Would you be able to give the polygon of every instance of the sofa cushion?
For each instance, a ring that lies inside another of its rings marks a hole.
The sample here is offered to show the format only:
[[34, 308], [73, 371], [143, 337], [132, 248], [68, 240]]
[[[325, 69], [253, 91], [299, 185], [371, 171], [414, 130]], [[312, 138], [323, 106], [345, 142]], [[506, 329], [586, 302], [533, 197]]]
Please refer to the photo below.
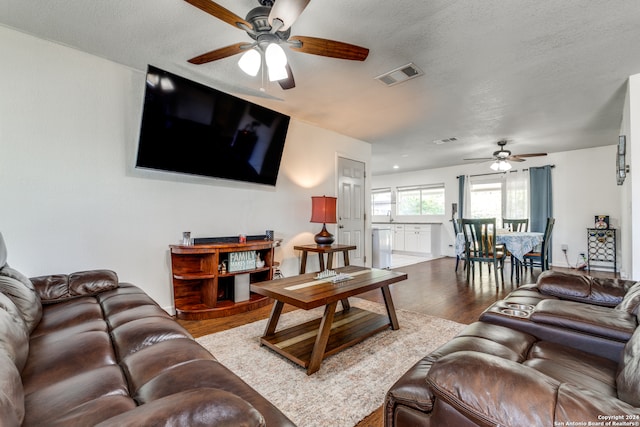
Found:
[[192, 339], [187, 337], [173, 339], [161, 342], [145, 348], [132, 354], [120, 361], [120, 365], [124, 372], [128, 382], [131, 393], [134, 394], [145, 384], [159, 375], [172, 368], [179, 365], [192, 362], [196, 360], [206, 360], [215, 361], [214, 356]]
[[93, 426], [107, 419], [127, 411], [136, 409], [136, 402], [129, 396], [126, 382], [118, 365], [113, 364], [80, 371], [76, 374], [61, 377], [54, 381], [44, 384], [29, 391], [25, 388], [25, 406], [26, 410], [24, 426]]
[[553, 296], [563, 299], [567, 299], [582, 302], [610, 307], [614, 307], [620, 304], [628, 289], [633, 286], [635, 282], [627, 280], [604, 278], [597, 278], [589, 276], [560, 272], [550, 270], [542, 273], [537, 280], [537, 286], [542, 294]]
[[531, 367], [561, 383], [567, 383], [583, 389], [591, 390], [602, 396], [616, 397], [616, 388], [615, 379], [618, 363], [595, 355], [574, 350], [565, 345], [544, 341], [539, 341], [532, 348], [528, 355], [528, 359], [523, 365]]
[[637, 392], [640, 390], [640, 335], [639, 328], [632, 336], [625, 346], [624, 352], [620, 363], [616, 380], [618, 398], [636, 407], [640, 407], [640, 393]]
[[622, 302], [615, 307], [617, 310], [621, 310], [630, 313], [635, 313], [640, 303], [640, 282], [637, 282], [628, 290], [623, 299]]
[[73, 273], [69, 275], [62, 274], [41, 276], [31, 278], [43, 303], [54, 303], [64, 299], [96, 295], [100, 293], [118, 288], [118, 278], [116, 273], [110, 270], [103, 270], [92, 270]]
[[9, 297], [0, 293], [0, 352], [6, 355], [17, 368], [21, 372], [27, 360], [29, 348], [29, 337], [26, 327], [18, 309]]
[[36, 327], [42, 316], [42, 308], [40, 300], [31, 281], [19, 272], [7, 266], [0, 270], [0, 291], [9, 297], [14, 303], [20, 312], [26, 326], [30, 332]]
[[635, 316], [623, 311], [600, 306], [565, 300], [544, 300], [537, 304], [531, 314], [530, 319], [536, 323], [552, 325], [558, 327], [563, 328], [622, 342], [628, 341], [636, 329], [637, 321]]
[[13, 361], [1, 348], [0, 351], [0, 380], [0, 422], [2, 425], [13, 426], [21, 425], [25, 414], [24, 403], [24, 394], [21, 379], [18, 370]]
[[73, 273], [69, 275], [69, 289], [70, 295], [75, 296], [93, 295], [110, 290], [116, 289], [118, 286], [118, 279], [117, 275], [114, 271], [102, 269], [104, 270], [92, 270]]
[[1, 232], [0, 234], [0, 269], [4, 267], [6, 265], [7, 259], [7, 251], [6, 246]]
[[109, 330], [104, 318], [102, 310], [95, 298], [89, 297], [84, 297], [64, 301], [56, 304], [45, 304], [43, 307], [43, 317], [41, 321], [38, 325], [32, 332], [30, 336], [30, 341], [33, 342], [40, 336], [45, 336], [50, 337], [58, 335], [73, 335], [89, 331], [101, 331], [108, 332]]
[[[206, 427], [210, 426], [223, 427], [262, 427], [267, 425], [263, 415], [247, 401], [236, 395], [222, 390], [210, 388], [188, 390], [165, 397], [140, 406], [134, 410], [122, 413], [101, 423], [96, 427], [106, 427], [117, 426], [121, 427], [156, 426], [191, 427]], [[291, 425], [287, 423], [283, 420], [281, 425]]]
[[111, 332], [112, 343], [119, 360], [122, 360], [128, 356], [148, 347], [167, 340], [185, 338], [192, 338], [190, 334], [174, 320], [168, 317], [151, 317], [131, 321], [115, 328]]

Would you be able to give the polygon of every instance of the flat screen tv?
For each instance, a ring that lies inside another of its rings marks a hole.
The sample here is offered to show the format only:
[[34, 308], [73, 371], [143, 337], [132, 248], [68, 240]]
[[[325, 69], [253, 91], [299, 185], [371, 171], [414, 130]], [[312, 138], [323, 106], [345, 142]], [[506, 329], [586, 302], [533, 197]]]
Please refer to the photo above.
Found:
[[140, 135], [136, 160], [136, 167], [264, 184], [275, 186], [290, 119], [288, 116], [157, 68], [148, 65]]

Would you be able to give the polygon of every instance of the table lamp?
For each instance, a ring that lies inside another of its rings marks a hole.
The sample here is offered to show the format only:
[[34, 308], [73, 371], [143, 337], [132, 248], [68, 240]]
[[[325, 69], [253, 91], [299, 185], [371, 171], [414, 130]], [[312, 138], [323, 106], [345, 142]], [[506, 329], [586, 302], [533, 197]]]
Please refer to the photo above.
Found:
[[321, 231], [313, 237], [317, 245], [331, 245], [335, 240], [333, 235], [326, 230], [326, 223], [337, 223], [336, 216], [336, 208], [337, 198], [335, 197], [319, 196], [312, 196], [312, 214], [310, 222], [315, 223], [322, 223], [323, 227]]

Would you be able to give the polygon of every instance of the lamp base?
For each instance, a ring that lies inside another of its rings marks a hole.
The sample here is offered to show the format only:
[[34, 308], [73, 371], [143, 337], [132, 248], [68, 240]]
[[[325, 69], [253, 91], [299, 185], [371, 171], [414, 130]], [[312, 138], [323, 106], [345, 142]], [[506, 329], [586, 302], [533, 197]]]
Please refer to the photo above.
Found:
[[325, 246], [329, 246], [332, 245], [335, 240], [334, 236], [330, 233], [328, 232], [326, 228], [326, 224], [323, 224], [323, 228], [322, 228], [321, 232], [320, 232], [314, 236], [314, 241], [315, 241], [317, 245]]

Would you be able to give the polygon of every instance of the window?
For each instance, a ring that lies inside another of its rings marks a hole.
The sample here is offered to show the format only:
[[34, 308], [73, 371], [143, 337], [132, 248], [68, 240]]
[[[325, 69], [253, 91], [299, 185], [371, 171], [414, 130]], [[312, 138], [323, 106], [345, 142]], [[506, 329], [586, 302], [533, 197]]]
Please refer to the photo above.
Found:
[[501, 218], [529, 218], [529, 182], [527, 173], [523, 172], [513, 172], [505, 175], [473, 178], [470, 183], [470, 212], [471, 218], [497, 218], [499, 222]]
[[397, 193], [397, 215], [444, 215], [445, 211], [445, 193], [444, 184], [435, 184], [437, 185], [410, 187], [399, 187]]
[[382, 188], [380, 189], [372, 189], [372, 194], [371, 198], [372, 202], [372, 215], [391, 216], [391, 188]]
[[499, 178], [497, 179], [483, 180], [470, 183], [470, 210], [471, 218], [502, 218], [503, 204], [503, 181]]

